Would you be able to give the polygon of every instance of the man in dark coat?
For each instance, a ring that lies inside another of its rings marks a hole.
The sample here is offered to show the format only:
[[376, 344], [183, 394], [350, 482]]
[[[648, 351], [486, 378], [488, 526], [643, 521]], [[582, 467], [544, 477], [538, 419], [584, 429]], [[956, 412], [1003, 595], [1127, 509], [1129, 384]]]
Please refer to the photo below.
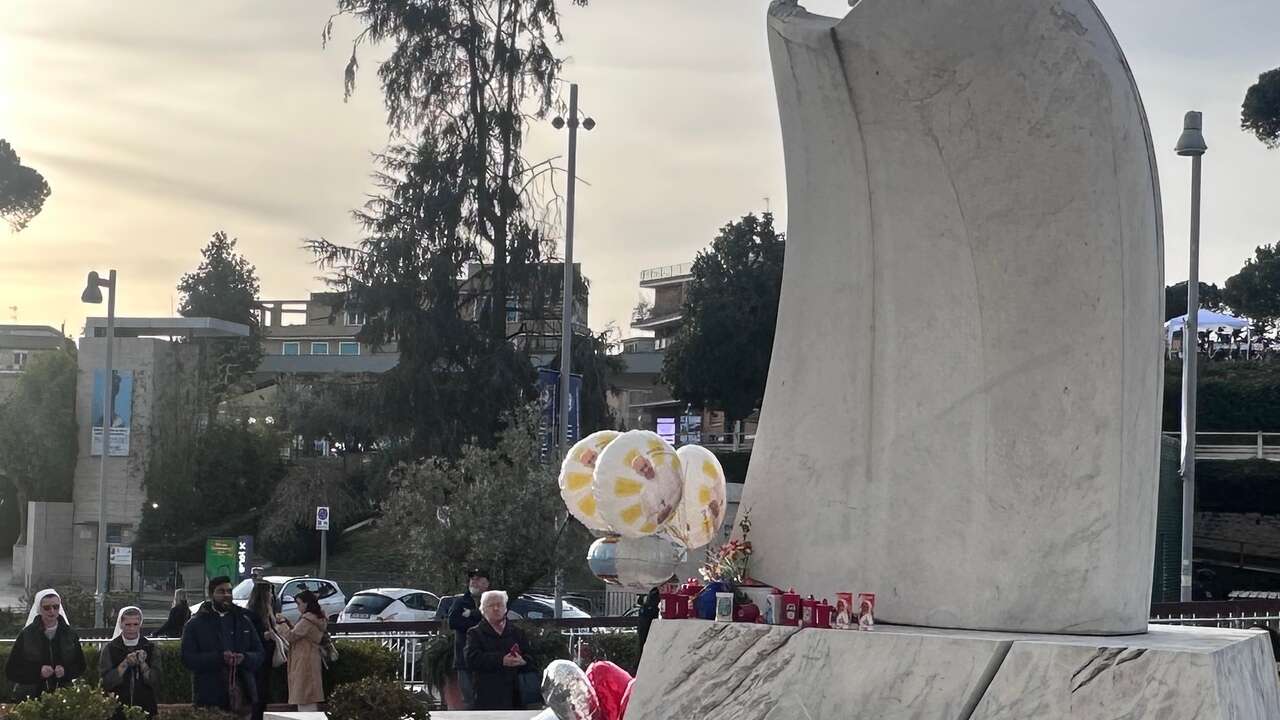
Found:
[[182, 663], [193, 673], [194, 706], [231, 710], [233, 706], [232, 686], [240, 696], [234, 706], [247, 718], [257, 700], [255, 672], [264, 659], [261, 638], [249, 613], [232, 602], [232, 587], [230, 578], [220, 575], [209, 582], [209, 600], [203, 603], [184, 628], [181, 646]]
[[483, 594], [480, 609], [484, 621], [467, 632], [466, 655], [467, 667], [472, 673], [475, 690], [474, 710], [516, 710], [524, 708], [519, 681], [519, 673], [530, 665], [528, 641], [524, 634], [507, 620], [507, 594], [501, 591], [490, 591]]
[[463, 699], [465, 709], [474, 709], [475, 696], [471, 673], [468, 670], [465, 657], [465, 649], [468, 631], [478, 625], [482, 620], [479, 609], [479, 602], [483, 593], [489, 590], [490, 582], [487, 573], [479, 569], [468, 570], [468, 586], [466, 591], [454, 601], [449, 610], [448, 617], [449, 626], [454, 632], [454, 667], [457, 673], [457, 680]]

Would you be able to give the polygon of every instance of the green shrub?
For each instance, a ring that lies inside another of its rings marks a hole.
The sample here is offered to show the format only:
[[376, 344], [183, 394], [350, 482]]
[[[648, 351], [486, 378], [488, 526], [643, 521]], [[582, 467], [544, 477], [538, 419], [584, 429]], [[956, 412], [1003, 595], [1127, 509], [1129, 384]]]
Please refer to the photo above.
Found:
[[632, 675], [636, 675], [640, 659], [640, 649], [638, 635], [634, 633], [602, 633], [594, 636], [586, 643], [591, 650], [593, 659], [599, 661], [607, 660], [617, 665]]
[[395, 679], [400, 668], [400, 657], [398, 653], [374, 641], [364, 640], [336, 640], [340, 659], [324, 672], [324, 682], [327, 695], [335, 688], [368, 678], [385, 679]]
[[[121, 707], [115, 698], [104, 694], [83, 681], [76, 681], [72, 685], [19, 704], [10, 711], [9, 717], [15, 720], [110, 720]], [[138, 708], [124, 708], [124, 720], [146, 720], [146, 713]]]
[[0, 608], [0, 637], [4, 637], [8, 638], [15, 637], [25, 627], [26, 621], [27, 613], [13, 608]]
[[401, 682], [392, 679], [378, 678], [367, 678], [359, 681], [338, 686], [329, 699], [326, 715], [331, 720], [400, 720], [407, 717], [416, 720], [428, 720], [429, 716], [425, 704], [410, 691], [406, 690]]
[[[395, 678], [400, 667], [400, 655], [374, 641], [353, 641], [338, 639], [340, 661], [324, 673], [325, 688], [333, 688], [368, 677]], [[160, 680], [156, 689], [158, 702], [162, 704], [189, 704], [192, 700], [192, 675], [181, 662], [180, 642], [176, 640], [156, 641], [156, 652], [160, 660]], [[99, 648], [95, 644], [83, 643], [87, 669], [84, 679], [88, 685], [96, 687], [100, 679], [98, 674]], [[273, 669], [269, 700], [275, 702], [287, 702], [287, 682], [286, 667]], [[0, 682], [0, 703], [14, 702], [12, 683]], [[4, 666], [13, 645], [9, 643], [0, 643], [0, 667]]]
[[[94, 590], [77, 584], [70, 583], [57, 588], [72, 627], [85, 628], [93, 627], [94, 611]], [[135, 604], [135, 597], [128, 593], [107, 593], [104, 603], [104, 617], [112, 619], [110, 624], [114, 625], [114, 619], [121, 608]]]

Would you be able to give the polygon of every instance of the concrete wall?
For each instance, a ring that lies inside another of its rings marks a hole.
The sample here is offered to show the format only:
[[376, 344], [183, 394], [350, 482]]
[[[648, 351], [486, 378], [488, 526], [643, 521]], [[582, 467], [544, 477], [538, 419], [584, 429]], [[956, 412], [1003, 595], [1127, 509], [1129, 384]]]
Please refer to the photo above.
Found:
[[39, 502], [28, 502], [28, 523], [24, 566], [21, 571], [22, 583], [28, 589], [38, 589], [66, 582], [73, 577], [73, 542], [72, 523], [73, 503]]

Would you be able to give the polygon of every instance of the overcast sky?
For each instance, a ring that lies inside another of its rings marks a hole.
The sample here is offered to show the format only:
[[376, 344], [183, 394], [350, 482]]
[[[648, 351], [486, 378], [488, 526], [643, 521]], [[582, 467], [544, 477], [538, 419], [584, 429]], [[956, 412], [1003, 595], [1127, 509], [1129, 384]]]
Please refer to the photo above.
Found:
[[[264, 297], [292, 299], [322, 287], [300, 240], [317, 235], [348, 243], [360, 237], [348, 214], [370, 190], [371, 155], [387, 138], [372, 56], [367, 55], [354, 100], [342, 101], [342, 74], [353, 25], [339, 24], [333, 47], [322, 49], [319, 36], [332, 4], [318, 0], [102, 3], [97, 0], [8, 0], [0, 30], [0, 133], [54, 188], [42, 214], [20, 235], [0, 227], [0, 324], [16, 313], [21, 323], [60, 325], [78, 335], [88, 310], [78, 300], [86, 270], [120, 270], [120, 315], [169, 315], [178, 277], [199, 263], [199, 250], [214, 230], [226, 230], [260, 271]], [[584, 107], [599, 126], [581, 137], [577, 256], [593, 283], [590, 321], [597, 329], [612, 321], [625, 330], [643, 268], [690, 261], [724, 223], [767, 203], [785, 219], [785, 192], [777, 116], [764, 35], [765, 0], [594, 0], [589, 8], [565, 10], [566, 79], [580, 82]], [[1164, 195], [1167, 282], [1186, 278], [1189, 163], [1172, 154], [1185, 109], [1204, 110], [1210, 154], [1206, 157], [1202, 279], [1220, 282], [1237, 270], [1256, 245], [1280, 241], [1280, 151], [1271, 152], [1238, 129], [1240, 101], [1261, 72], [1280, 65], [1274, 1], [1097, 0], [1130, 59], [1152, 123]], [[549, 128], [535, 130], [527, 147], [533, 159], [562, 154], [565, 136]], [[809, 9], [833, 15], [847, 11], [847, 0], [809, 0]]]

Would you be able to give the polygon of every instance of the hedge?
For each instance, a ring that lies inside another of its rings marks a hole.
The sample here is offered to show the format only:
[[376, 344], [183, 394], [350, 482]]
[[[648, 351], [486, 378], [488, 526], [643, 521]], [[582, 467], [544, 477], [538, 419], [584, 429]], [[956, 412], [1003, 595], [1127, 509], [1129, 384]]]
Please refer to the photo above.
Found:
[[[1280, 361], [1230, 361], [1198, 363], [1197, 404], [1197, 429], [1201, 432], [1280, 432]], [[1163, 431], [1176, 433], [1180, 428], [1182, 363], [1176, 359], [1165, 363], [1165, 383], [1163, 417]]]
[[[356, 641], [337, 639], [340, 660], [324, 673], [325, 692], [331, 692], [333, 688], [368, 677], [395, 678], [400, 666], [400, 659], [397, 653], [373, 641]], [[181, 664], [178, 640], [163, 640], [156, 642], [161, 660], [161, 678], [157, 692], [159, 704], [184, 704], [192, 701], [192, 680], [190, 672]], [[274, 669], [270, 702], [287, 702], [286, 667]], [[97, 672], [99, 657], [99, 646], [83, 643], [88, 670], [86, 680], [95, 687], [99, 680]], [[0, 703], [11, 703], [15, 701], [12, 683], [4, 682], [0, 684]], [[0, 644], [0, 666], [6, 663], [13, 644]]]

